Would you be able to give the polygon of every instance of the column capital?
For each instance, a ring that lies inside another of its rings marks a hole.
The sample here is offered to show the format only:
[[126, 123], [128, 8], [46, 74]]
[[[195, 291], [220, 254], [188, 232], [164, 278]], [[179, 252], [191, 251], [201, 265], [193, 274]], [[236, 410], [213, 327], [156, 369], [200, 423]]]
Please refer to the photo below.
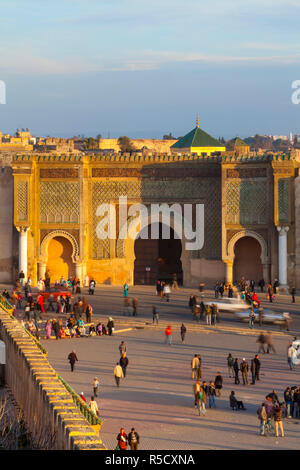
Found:
[[285, 235], [289, 230], [289, 226], [277, 226], [277, 230], [279, 233], [279, 235]]
[[28, 226], [16, 226], [17, 231], [21, 233], [26, 232], [31, 228]]

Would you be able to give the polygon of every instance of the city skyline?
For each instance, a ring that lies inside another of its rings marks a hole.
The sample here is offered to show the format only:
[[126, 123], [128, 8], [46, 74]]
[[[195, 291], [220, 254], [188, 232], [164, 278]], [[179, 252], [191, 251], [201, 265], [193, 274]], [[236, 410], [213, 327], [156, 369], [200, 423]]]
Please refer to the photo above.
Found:
[[248, 1], [238, 4], [231, 0], [224, 2], [215, 0], [208, 5], [203, 2], [189, 0], [183, 4], [177, 0], [161, 2], [154, 0], [150, 4], [136, 0], [96, 1], [67, 0], [51, 2], [51, 6], [32, 0], [24, 4], [17, 0], [11, 2], [3, 1], [1, 15], [0, 79], [6, 83], [7, 95], [6, 105], [0, 105], [0, 128], [7, 133], [18, 127], [29, 127], [34, 134], [67, 137], [78, 134], [116, 137], [125, 134], [131, 137], [162, 138], [163, 134], [183, 135], [192, 127], [198, 112], [201, 127], [214, 136], [228, 138], [238, 135], [244, 137], [256, 134], [280, 134], [297, 133], [300, 107], [291, 103], [292, 82], [298, 79], [300, 55], [296, 25], [300, 6], [296, 1]]

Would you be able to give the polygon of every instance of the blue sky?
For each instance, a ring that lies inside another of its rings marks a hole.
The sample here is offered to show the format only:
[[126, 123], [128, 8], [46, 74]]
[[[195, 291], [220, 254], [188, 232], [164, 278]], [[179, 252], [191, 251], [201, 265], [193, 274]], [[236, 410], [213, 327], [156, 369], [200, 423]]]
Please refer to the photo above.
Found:
[[109, 136], [152, 137], [161, 138], [164, 133], [171, 132], [175, 135], [182, 135], [194, 127], [196, 116], [199, 112], [200, 126], [216, 137], [247, 136], [256, 133], [286, 134], [290, 131], [300, 133], [300, 106], [291, 103], [291, 82], [300, 78], [299, 0], [213, 0], [209, 2], [201, 0], [51, 0], [1, 0], [0, 33], [0, 80], [5, 80], [7, 92], [7, 105], [0, 105], [0, 130], [12, 132], [18, 127], [29, 127], [34, 134], [68, 136], [76, 134]]

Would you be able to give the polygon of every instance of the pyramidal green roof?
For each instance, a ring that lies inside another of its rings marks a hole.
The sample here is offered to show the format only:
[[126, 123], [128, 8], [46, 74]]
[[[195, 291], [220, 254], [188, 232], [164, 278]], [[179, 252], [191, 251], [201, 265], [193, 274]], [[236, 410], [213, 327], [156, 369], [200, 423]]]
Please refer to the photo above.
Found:
[[195, 128], [170, 147], [173, 148], [179, 148], [202, 147], [224, 147], [224, 145], [218, 140], [214, 138], [204, 131], [197, 126]]
[[231, 143], [232, 141], [235, 145], [240, 146], [249, 146], [249, 144], [248, 144], [241, 139], [242, 138], [237, 137], [233, 139], [232, 139]]

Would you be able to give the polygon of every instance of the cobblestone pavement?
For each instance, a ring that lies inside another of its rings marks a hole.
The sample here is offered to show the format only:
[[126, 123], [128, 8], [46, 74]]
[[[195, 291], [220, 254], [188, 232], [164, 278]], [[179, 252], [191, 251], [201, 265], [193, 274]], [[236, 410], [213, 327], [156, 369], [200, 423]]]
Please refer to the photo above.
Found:
[[[74, 339], [42, 341], [49, 352], [48, 360], [78, 393], [83, 392], [89, 400], [92, 391], [91, 382], [96, 375], [100, 380], [101, 386], [97, 400], [104, 423], [100, 435], [107, 448], [115, 449], [117, 433], [122, 425], [128, 433], [133, 425], [141, 436], [141, 449], [174, 449], [300, 449], [298, 431], [300, 427], [300, 419], [284, 419], [285, 438], [259, 437], [256, 410], [267, 394], [275, 388], [281, 397], [286, 386], [300, 385], [299, 370], [289, 371], [286, 359], [286, 349], [291, 336], [298, 334], [299, 318], [296, 313], [299, 306], [290, 304], [290, 296], [279, 296], [273, 310], [291, 312], [294, 320], [292, 332], [280, 332], [278, 326], [267, 326], [273, 333], [276, 353], [261, 355], [262, 366], [261, 380], [254, 385], [234, 385], [233, 379], [228, 377], [226, 358], [229, 352], [240, 360], [245, 357], [249, 364], [258, 348], [256, 341], [259, 329], [250, 330], [247, 325], [237, 322], [232, 314], [221, 314], [221, 323], [214, 327], [208, 327], [204, 324], [196, 325], [192, 321], [187, 305], [188, 296], [194, 290], [180, 289], [172, 294], [170, 303], [162, 302], [155, 295], [153, 288], [139, 287], [130, 288], [130, 297], [136, 296], [140, 299], [138, 318], [122, 317], [122, 291], [121, 287], [99, 286], [94, 297], [87, 297], [94, 307], [95, 319], [106, 321], [111, 313], [116, 321], [116, 333], [112, 336]], [[202, 380], [213, 380], [219, 370], [224, 378], [224, 387], [216, 409], [207, 409], [206, 417], [199, 417], [193, 405], [192, 384], [190, 362], [195, 353], [200, 353], [202, 358]], [[128, 373], [118, 390], [113, 376], [113, 369], [119, 358], [118, 345], [122, 339], [126, 342], [129, 361]], [[231, 412], [228, 399], [231, 390], [235, 390], [238, 399], [243, 400], [247, 411]], [[66, 357], [72, 349], [76, 350], [79, 359], [74, 372], [70, 372]], [[164, 329], [166, 324], [171, 324], [173, 329], [173, 346], [164, 343]], [[160, 312], [160, 323], [157, 327], [152, 325], [151, 306], [157, 304]], [[180, 344], [179, 327], [183, 320], [188, 329], [185, 344]], [[205, 297], [210, 298], [213, 293], [207, 292]]]

